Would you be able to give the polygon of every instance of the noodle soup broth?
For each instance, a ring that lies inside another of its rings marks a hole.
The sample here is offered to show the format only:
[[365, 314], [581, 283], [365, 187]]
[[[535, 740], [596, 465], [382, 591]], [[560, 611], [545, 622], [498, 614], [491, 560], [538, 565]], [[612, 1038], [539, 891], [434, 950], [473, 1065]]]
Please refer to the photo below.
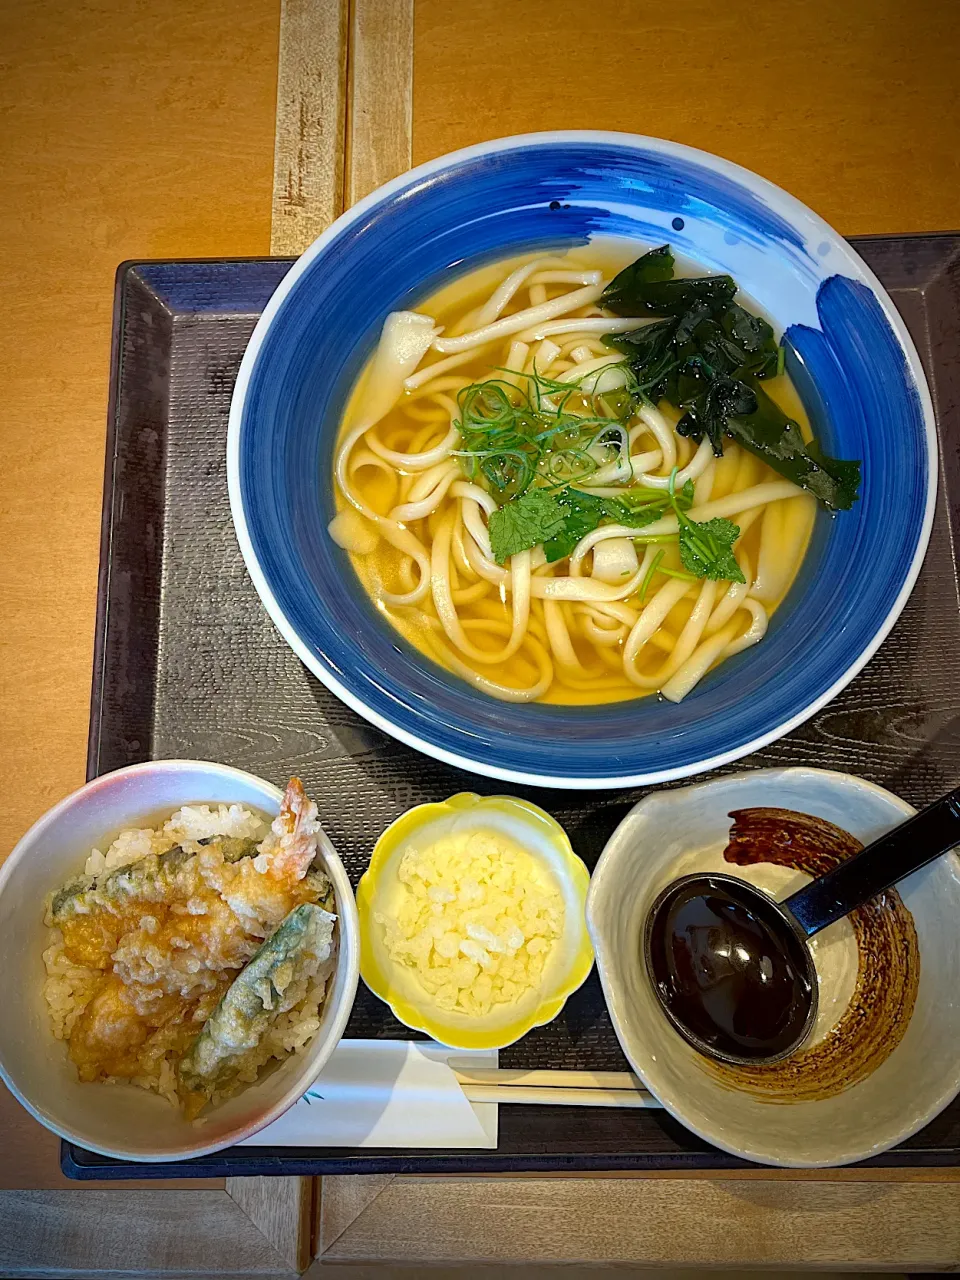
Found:
[[[728, 435], [718, 457], [712, 440], [679, 431], [684, 409], [637, 384], [625, 352], [607, 344], [658, 321], [617, 315], [601, 301], [601, 292], [637, 254], [636, 245], [608, 240], [559, 254], [524, 255], [464, 274], [407, 313], [392, 317], [348, 404], [335, 460], [336, 516], [329, 527], [380, 613], [410, 644], [475, 687], [503, 700], [594, 705], [656, 694], [678, 702], [714, 667], [762, 640], [770, 617], [790, 589], [808, 546], [817, 500]], [[803, 407], [781, 364], [762, 388], [808, 442], [812, 435]], [[510, 551], [537, 536], [538, 527], [551, 536]], [[704, 564], [696, 557], [705, 537]]]

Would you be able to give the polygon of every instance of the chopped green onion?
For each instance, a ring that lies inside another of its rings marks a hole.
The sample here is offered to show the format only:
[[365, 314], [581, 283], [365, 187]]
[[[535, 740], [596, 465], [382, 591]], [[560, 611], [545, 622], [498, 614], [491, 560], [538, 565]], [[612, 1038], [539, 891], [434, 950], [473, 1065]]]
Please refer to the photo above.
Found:
[[[495, 496], [505, 501], [525, 493], [536, 480], [554, 489], [582, 482], [606, 461], [614, 461], [621, 453], [624, 436], [621, 424], [633, 411], [636, 399], [628, 390], [624, 396], [624, 417], [611, 419], [608, 405], [595, 394], [581, 391], [578, 382], [563, 383], [534, 372], [500, 371], [524, 382], [520, 387], [504, 379], [493, 379], [463, 387], [458, 396], [459, 418], [455, 421], [461, 435], [461, 448], [454, 451], [469, 478], [484, 483]], [[574, 396], [581, 399], [582, 412], [569, 407]], [[597, 446], [608, 452], [609, 457], [598, 461]]]
[[665, 557], [666, 552], [660, 549], [655, 556], [643, 579], [639, 593], [639, 599], [641, 603], [645, 600], [646, 593], [662, 559]]
[[692, 581], [697, 581], [698, 579], [696, 575], [685, 571], [667, 568], [660, 568], [660, 572], [670, 577], [683, 580]]

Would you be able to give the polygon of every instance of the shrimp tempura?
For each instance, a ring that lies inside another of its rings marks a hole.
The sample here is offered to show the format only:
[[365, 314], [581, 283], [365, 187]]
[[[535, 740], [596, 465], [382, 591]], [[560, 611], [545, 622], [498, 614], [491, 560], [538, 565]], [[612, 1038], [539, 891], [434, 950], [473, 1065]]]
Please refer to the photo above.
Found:
[[280, 882], [291, 884], [303, 879], [318, 850], [320, 828], [317, 805], [306, 797], [301, 780], [295, 777], [290, 780], [285, 792], [279, 814], [272, 824], [271, 831], [263, 842], [254, 866]]

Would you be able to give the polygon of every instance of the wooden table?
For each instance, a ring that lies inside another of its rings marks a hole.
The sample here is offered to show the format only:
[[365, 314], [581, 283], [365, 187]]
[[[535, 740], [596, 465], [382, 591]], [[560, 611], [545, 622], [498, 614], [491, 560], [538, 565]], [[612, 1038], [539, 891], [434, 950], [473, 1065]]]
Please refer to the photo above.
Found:
[[[7, 0], [1, 96], [4, 159], [0, 219], [5, 337], [1, 349], [3, 486], [0, 502], [0, 855], [46, 807], [83, 781], [95, 601], [113, 272], [122, 258], [251, 255], [297, 252], [342, 208], [411, 164], [484, 138], [551, 127], [599, 127], [653, 134], [700, 146], [756, 169], [816, 208], [843, 233], [948, 229], [960, 226], [960, 98], [955, 90], [960, 28], [949, 0], [799, 0], [791, 6], [728, 1], [580, 0], [289, 0], [281, 10], [264, 0], [73, 0]], [[67, 1183], [58, 1172], [57, 1142], [4, 1096], [0, 1205], [0, 1273], [8, 1275], [121, 1273], [283, 1275], [304, 1267], [313, 1248], [326, 1266], [342, 1261], [574, 1260], [669, 1265], [801, 1264], [943, 1269], [960, 1265], [960, 1174], [944, 1171], [641, 1178], [397, 1178], [248, 1181], [102, 1187]]]

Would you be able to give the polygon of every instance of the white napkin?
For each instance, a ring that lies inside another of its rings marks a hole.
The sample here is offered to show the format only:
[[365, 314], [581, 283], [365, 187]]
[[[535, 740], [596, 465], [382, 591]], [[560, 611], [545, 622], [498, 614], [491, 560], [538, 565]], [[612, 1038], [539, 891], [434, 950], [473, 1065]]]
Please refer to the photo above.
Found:
[[437, 1148], [496, 1148], [498, 1140], [498, 1107], [496, 1103], [469, 1103], [446, 1060], [450, 1058], [474, 1068], [498, 1066], [498, 1051], [470, 1051], [451, 1049], [431, 1041], [342, 1040], [306, 1095], [277, 1120], [242, 1145]]

